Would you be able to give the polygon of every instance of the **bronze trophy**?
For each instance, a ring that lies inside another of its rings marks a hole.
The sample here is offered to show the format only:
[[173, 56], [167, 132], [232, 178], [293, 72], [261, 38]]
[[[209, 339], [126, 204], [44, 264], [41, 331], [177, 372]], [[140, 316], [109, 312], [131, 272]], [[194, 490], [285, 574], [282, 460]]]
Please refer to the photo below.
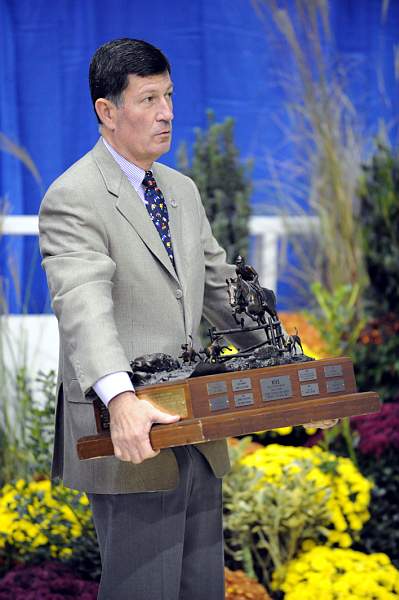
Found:
[[[133, 373], [132, 378], [138, 397], [144, 396], [164, 411], [180, 415], [181, 421], [168, 425], [153, 425], [149, 436], [154, 449], [197, 443], [282, 427], [299, 425], [310, 422], [379, 412], [380, 400], [376, 392], [357, 393], [352, 360], [344, 357], [315, 360], [304, 355], [299, 335], [288, 336], [284, 332], [276, 310], [276, 299], [273, 292], [260, 286], [256, 271], [239, 256], [236, 263], [236, 278], [225, 281], [236, 328], [220, 331], [213, 328], [209, 330], [210, 342], [208, 348], [196, 352], [191, 343], [183, 344], [180, 360], [160, 353], [137, 358], [131, 364]], [[93, 403], [98, 433], [78, 440], [77, 449], [80, 460], [113, 455], [108, 409], [93, 392]], [[223, 337], [255, 330], [263, 330], [266, 338], [259, 344], [240, 350], [235, 354], [224, 355]], [[244, 325], [247, 317], [255, 324], [248, 326]]]

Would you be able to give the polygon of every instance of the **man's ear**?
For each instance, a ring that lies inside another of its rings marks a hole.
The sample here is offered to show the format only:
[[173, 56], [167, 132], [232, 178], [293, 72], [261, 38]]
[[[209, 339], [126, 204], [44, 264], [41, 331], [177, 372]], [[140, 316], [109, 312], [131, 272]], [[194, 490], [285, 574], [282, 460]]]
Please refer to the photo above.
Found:
[[115, 105], [112, 101], [105, 98], [98, 98], [95, 103], [95, 109], [100, 120], [103, 126], [107, 129], [111, 131], [115, 131], [115, 123], [116, 111], [117, 109]]

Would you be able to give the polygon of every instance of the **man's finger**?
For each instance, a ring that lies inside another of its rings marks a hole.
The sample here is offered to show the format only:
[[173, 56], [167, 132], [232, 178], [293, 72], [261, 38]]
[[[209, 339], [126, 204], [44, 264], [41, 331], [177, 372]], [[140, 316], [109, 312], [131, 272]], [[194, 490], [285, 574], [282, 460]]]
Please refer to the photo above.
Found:
[[318, 421], [311, 422], [309, 423], [303, 424], [303, 427], [308, 428], [316, 428], [325, 429], [333, 427], [339, 422], [339, 421], [338, 417], [337, 419], [329, 419]]

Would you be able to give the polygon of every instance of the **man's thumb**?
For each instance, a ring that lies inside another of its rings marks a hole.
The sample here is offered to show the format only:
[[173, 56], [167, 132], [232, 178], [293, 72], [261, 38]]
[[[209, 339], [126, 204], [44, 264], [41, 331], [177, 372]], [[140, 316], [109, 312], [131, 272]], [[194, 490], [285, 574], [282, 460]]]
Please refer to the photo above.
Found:
[[159, 423], [167, 424], [176, 422], [180, 420], [180, 415], [173, 415], [166, 413], [162, 411], [157, 411], [157, 412], [153, 417], [153, 421]]

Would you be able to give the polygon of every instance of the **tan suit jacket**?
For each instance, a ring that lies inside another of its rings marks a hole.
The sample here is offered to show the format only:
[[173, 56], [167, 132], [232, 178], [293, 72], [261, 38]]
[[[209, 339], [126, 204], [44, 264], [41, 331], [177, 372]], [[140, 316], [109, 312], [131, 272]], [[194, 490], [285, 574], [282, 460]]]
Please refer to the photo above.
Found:
[[[85, 395], [99, 378], [115, 371], [131, 371], [129, 361], [145, 353], [162, 352], [178, 356], [181, 344], [188, 341], [191, 334], [198, 347], [198, 329], [202, 313], [217, 327], [234, 326], [227, 300], [225, 279], [235, 274], [234, 268], [226, 264], [224, 252], [214, 238], [196, 187], [191, 179], [157, 162], [153, 166], [153, 172], [167, 203], [176, 266], [175, 270], [142, 201], [100, 139], [95, 147], [53, 183], [43, 199], [39, 218], [40, 244], [54, 311], [58, 319], [60, 336], [59, 389], [56, 415], [53, 477], [60, 477], [66, 486], [94, 493], [121, 493], [169, 489], [177, 485], [178, 471], [174, 453], [165, 449], [155, 458], [136, 465], [110, 457], [88, 461], [79, 461], [76, 450], [77, 438], [96, 432], [92, 401]], [[216, 476], [221, 477], [229, 468], [226, 442], [203, 443], [198, 446], [209, 462]]]

